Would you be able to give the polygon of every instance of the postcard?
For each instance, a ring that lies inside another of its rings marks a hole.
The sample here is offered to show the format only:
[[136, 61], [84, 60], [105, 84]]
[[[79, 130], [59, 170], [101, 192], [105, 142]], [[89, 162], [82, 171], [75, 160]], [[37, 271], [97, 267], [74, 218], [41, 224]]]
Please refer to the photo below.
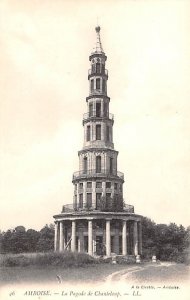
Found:
[[1, 178], [0, 191], [1, 204], [0, 245], [1, 278], [0, 299], [59, 299], [76, 300], [95, 299], [99, 300], [114, 299], [189, 299], [189, 257], [190, 238], [189, 215], [189, 173], [190, 169], [189, 156], [190, 143], [189, 118], [190, 40], [189, 36], [190, 2], [183, 0], [159, 1], [139, 0], [98, 1], [36, 0], [2, 0], [0, 4], [1, 23], [0, 56], [0, 100], [1, 104], [0, 131], [1, 142], [0, 153]]

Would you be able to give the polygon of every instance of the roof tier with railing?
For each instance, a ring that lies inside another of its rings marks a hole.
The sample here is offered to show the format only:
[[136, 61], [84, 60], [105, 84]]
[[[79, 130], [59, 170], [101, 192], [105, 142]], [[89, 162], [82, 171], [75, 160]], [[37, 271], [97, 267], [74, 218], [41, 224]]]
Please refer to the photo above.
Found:
[[108, 71], [109, 70], [105, 69], [99, 72], [97, 72], [91, 69], [89, 69], [88, 72], [88, 79], [89, 79], [94, 76], [105, 76], [108, 80]]
[[77, 212], [87, 211], [110, 212], [121, 212], [134, 213], [134, 207], [133, 205], [125, 204], [123, 208], [119, 210], [112, 210], [108, 208], [101, 208], [101, 206], [97, 207], [96, 203], [92, 203], [91, 207], [87, 206], [82, 207], [78, 204], [80, 203], [71, 203], [73, 204], [69, 204], [63, 205], [62, 209], [62, 213]]
[[110, 113], [104, 112], [98, 112], [94, 110], [91, 111], [83, 114], [83, 124], [91, 119], [91, 120], [98, 119], [103, 120], [101, 119], [106, 119], [111, 121], [114, 122], [114, 115]]
[[90, 90], [89, 97], [96, 96], [107, 97], [107, 92], [105, 91], [101, 91], [103, 90], [96, 88], [95, 90], [94, 88]]
[[119, 179], [123, 181], [124, 183], [124, 173], [118, 171], [116, 172], [110, 172], [110, 170], [104, 170], [98, 171], [95, 169], [92, 169], [88, 170], [84, 170], [78, 171], [73, 173], [73, 182], [77, 180], [83, 179], [94, 178], [108, 178]]

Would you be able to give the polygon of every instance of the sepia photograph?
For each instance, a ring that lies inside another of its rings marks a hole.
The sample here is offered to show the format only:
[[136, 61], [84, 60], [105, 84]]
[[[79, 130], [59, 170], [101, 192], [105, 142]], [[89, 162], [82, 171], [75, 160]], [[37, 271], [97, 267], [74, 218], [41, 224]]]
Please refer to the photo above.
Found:
[[190, 291], [190, 125], [190, 1], [186, 0], [95, 0], [32, 0], [0, 0], [0, 179], [0, 300], [35, 299], [96, 300], [135, 299], [156, 299], [189, 300]]

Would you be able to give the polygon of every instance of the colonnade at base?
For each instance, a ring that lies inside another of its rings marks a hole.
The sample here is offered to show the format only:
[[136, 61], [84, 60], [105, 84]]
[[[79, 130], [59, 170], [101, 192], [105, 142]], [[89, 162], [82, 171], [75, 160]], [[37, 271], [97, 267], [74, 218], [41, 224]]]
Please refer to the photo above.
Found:
[[142, 254], [142, 232], [141, 221], [138, 219], [113, 219], [109, 218], [101, 219], [88, 218], [83, 219], [73, 218], [74, 219], [55, 220], [55, 229], [54, 250], [61, 252], [65, 250], [69, 250], [73, 252], [85, 252], [91, 255], [105, 255], [109, 257], [113, 253], [120, 255], [137, 255]]

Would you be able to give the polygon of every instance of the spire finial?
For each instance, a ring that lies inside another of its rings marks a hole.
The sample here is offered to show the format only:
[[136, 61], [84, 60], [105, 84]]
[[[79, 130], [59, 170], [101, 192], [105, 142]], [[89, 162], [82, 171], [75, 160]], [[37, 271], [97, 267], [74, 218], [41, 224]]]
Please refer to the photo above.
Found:
[[101, 29], [99, 25], [98, 25], [95, 27], [96, 33], [99, 33]]
[[[97, 36], [96, 44], [95, 48], [93, 52], [100, 53], [104, 53], [103, 48], [101, 43], [100, 32], [101, 28], [97, 23], [97, 27], [96, 25], [95, 29]], [[98, 24], [98, 19], [97, 22]]]

